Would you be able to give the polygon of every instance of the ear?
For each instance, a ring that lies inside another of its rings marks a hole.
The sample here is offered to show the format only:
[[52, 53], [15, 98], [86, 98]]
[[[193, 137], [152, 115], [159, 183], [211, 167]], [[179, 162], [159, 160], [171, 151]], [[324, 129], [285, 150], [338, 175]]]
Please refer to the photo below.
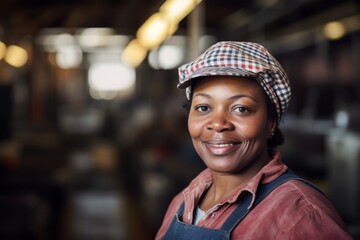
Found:
[[269, 120], [267, 130], [267, 138], [270, 139], [274, 136], [277, 125], [276, 121], [273, 120]]

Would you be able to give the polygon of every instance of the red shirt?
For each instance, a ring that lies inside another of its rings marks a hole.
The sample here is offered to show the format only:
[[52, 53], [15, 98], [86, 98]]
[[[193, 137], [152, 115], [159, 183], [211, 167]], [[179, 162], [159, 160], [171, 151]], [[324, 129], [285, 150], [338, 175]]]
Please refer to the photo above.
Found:
[[[311, 239], [338, 239], [352, 239], [348, 233], [345, 225], [333, 206], [323, 194], [312, 188], [300, 181], [296, 180], [291, 180], [281, 185], [272, 192], [257, 206], [236, 226], [231, 235], [231, 239]], [[272, 160], [256, 175], [245, 185], [240, 187], [234, 194], [230, 196], [224, 201], [216, 205], [207, 211], [205, 216], [197, 225], [209, 228], [219, 229], [234, 210], [238, 204], [238, 198], [243, 191], [249, 191], [253, 196], [253, 201], [258, 185], [270, 182], [286, 171], [287, 166], [281, 162], [281, 156], [278, 151]], [[170, 224], [183, 201], [185, 201], [185, 207], [182, 220], [188, 224], [192, 224], [194, 218], [193, 214], [202, 194], [209, 188], [213, 181], [211, 171], [207, 169], [202, 172], [179, 194], [174, 198], [170, 204], [161, 226], [156, 236], [156, 240], [161, 239], [165, 234]]]

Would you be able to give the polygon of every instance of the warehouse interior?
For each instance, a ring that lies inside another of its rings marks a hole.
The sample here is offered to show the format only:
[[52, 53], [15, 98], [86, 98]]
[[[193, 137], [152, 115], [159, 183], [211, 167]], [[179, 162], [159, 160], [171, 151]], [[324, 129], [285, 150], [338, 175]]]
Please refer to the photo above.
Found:
[[[204, 167], [191, 144], [187, 128], [187, 113], [182, 107], [185, 97], [183, 91], [176, 88], [178, 66], [195, 57], [215, 42], [225, 40], [258, 42], [268, 48], [283, 66], [291, 81], [292, 98], [288, 112], [280, 126], [285, 136], [285, 143], [281, 148], [284, 161], [299, 175], [317, 184], [329, 197], [344, 219], [354, 239], [360, 239], [360, 70], [360, 0], [256, 0], [252, 1], [226, 0], [193, 0], [192, 9], [167, 25], [158, 25], [147, 32], [144, 27], [149, 19], [164, 18], [165, 0], [1, 0], [0, 5], [0, 239], [57, 239], [61, 240], [76, 239], [153, 239], [171, 198], [187, 185]], [[147, 33], [154, 40], [162, 31], [167, 33], [156, 43], [140, 38]], [[140, 47], [140, 52], [131, 52], [132, 48]]]

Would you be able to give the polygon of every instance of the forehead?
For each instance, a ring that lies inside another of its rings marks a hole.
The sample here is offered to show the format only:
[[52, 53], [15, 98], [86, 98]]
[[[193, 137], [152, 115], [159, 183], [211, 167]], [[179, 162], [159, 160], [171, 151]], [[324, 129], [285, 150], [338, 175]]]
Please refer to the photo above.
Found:
[[229, 76], [209, 76], [207, 77], [203, 77], [195, 80], [192, 87], [193, 91], [193, 95], [195, 95], [199, 92], [207, 91], [218, 92], [224, 94], [223, 98], [228, 96], [225, 96], [232, 93], [236, 94], [240, 94], [244, 93], [253, 95], [259, 98], [259, 97], [264, 98], [264, 92], [262, 88], [258, 82], [254, 79], [250, 78], [239, 77]]

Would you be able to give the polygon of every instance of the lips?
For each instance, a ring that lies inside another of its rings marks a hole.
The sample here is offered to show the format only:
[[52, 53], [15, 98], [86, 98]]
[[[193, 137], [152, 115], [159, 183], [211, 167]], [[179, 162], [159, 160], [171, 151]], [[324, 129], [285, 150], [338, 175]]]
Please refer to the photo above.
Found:
[[204, 143], [209, 152], [214, 155], [220, 156], [225, 155], [231, 152], [236, 149], [240, 146], [240, 143], [238, 142], [232, 142], [214, 141], [206, 141]]

